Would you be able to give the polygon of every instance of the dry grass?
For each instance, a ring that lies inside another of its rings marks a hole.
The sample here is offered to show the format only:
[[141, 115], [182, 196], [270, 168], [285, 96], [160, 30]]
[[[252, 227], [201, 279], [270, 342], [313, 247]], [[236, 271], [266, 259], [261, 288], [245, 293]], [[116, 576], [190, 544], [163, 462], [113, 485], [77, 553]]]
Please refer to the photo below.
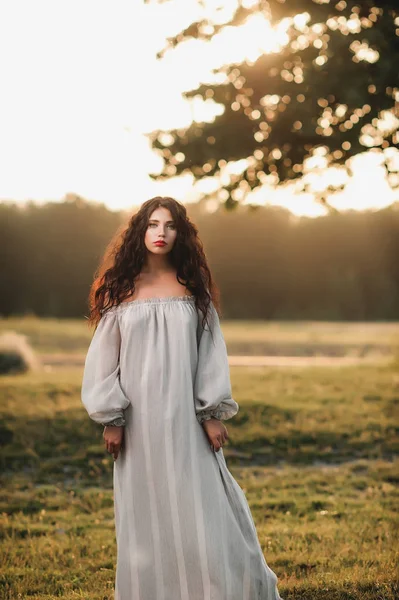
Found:
[[[356, 323], [330, 322], [232, 321], [222, 320], [222, 328], [225, 336], [229, 354], [236, 355], [316, 356], [314, 355], [341, 356], [393, 355], [399, 351], [399, 323]], [[22, 318], [0, 318], [0, 333], [5, 330], [12, 330], [28, 336], [28, 341], [38, 353], [48, 354], [52, 352], [79, 353], [86, 352], [92, 333], [84, 319], [43, 319], [32, 316]]]

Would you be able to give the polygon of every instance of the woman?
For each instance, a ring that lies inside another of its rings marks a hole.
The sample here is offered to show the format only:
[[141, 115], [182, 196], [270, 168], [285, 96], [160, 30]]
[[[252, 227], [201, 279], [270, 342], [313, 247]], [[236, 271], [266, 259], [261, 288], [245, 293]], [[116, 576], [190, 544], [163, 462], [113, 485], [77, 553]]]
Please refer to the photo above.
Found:
[[123, 235], [110, 245], [108, 253], [96, 275], [90, 294], [90, 322], [97, 326], [86, 357], [82, 388], [82, 401], [91, 419], [105, 426], [103, 436], [107, 450], [114, 458], [114, 497], [117, 555], [115, 600], [278, 600], [277, 578], [264, 559], [246, 497], [227, 468], [222, 449], [229, 435], [223, 421], [235, 416], [239, 408], [232, 396], [226, 347], [219, 322], [217, 293], [196, 228], [187, 216], [185, 207], [174, 199], [157, 197], [144, 203], [130, 221]]

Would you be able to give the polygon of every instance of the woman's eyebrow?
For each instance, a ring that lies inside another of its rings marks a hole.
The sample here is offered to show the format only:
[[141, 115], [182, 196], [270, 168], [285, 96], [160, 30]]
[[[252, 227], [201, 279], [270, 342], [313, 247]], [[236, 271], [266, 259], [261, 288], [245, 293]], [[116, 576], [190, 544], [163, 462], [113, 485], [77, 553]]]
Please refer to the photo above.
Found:
[[[153, 219], [149, 219], [149, 221], [151, 221], [159, 223], [159, 220]], [[172, 220], [170, 220], [165, 223], [174, 223], [174, 221]]]

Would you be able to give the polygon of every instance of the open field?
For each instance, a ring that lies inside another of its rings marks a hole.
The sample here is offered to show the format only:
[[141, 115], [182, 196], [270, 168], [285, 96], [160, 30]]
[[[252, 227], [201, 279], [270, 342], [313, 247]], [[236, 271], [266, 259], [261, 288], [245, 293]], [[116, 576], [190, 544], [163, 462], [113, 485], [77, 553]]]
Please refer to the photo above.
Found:
[[[234, 355], [306, 356], [329, 356], [334, 357], [349, 356], [358, 357], [371, 356], [375, 357], [388, 356], [399, 352], [399, 323], [362, 323], [326, 322], [232, 321], [222, 320], [222, 326], [229, 354]], [[0, 334], [4, 331], [9, 330], [24, 334], [37, 353], [46, 355], [54, 353], [77, 354], [85, 353], [92, 335], [86, 320], [70, 319], [65, 320], [31, 317], [22, 318], [0, 318]]]
[[[399, 440], [399, 371], [393, 363], [389, 366], [365, 366], [311, 369], [233, 367], [231, 371], [234, 396], [240, 405], [240, 412], [226, 424], [231, 438], [224, 449], [228, 466], [247, 495], [267, 561], [279, 577], [280, 592], [284, 600], [394, 600], [399, 594], [398, 578], [395, 570], [399, 556], [398, 527]], [[114, 532], [112, 486], [112, 461], [103, 448], [101, 427], [90, 421], [80, 402], [81, 368], [0, 378], [1, 477], [0, 508], [0, 597], [12, 600], [19, 598], [112, 599], [116, 550]]]

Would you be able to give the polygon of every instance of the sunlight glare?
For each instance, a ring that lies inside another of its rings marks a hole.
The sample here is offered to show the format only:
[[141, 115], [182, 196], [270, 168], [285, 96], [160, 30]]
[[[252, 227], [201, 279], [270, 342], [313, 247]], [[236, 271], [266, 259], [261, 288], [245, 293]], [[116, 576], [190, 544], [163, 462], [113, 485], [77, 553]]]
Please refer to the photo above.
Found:
[[[2, 170], [0, 198], [21, 201], [31, 198], [37, 201], [60, 200], [70, 191], [105, 203], [113, 210], [131, 207], [156, 194], [172, 195], [187, 202], [194, 201], [209, 191], [225, 201], [227, 190], [218, 191], [216, 186], [225, 185], [249, 166], [246, 159], [221, 166], [221, 180], [196, 182], [190, 172], [166, 181], [153, 182], [148, 173], [161, 173], [163, 161], [151, 148], [145, 134], [152, 131], [187, 127], [193, 121], [210, 122], [225, 109], [210, 98], [204, 101], [198, 97], [187, 103], [182, 96], [184, 91], [195, 89], [202, 83], [223, 82], [224, 74], [214, 75], [213, 70], [235, 62], [254, 61], [263, 54], [279, 52], [289, 41], [288, 31], [293, 19], [285, 18], [273, 26], [263, 13], [251, 14], [239, 28], [226, 27], [210, 41], [191, 40], [166, 53], [162, 61], [156, 60], [156, 53], [164, 47], [167, 37], [175, 35], [194, 21], [207, 17], [209, 26], [228, 22], [238, 5], [238, 0], [171, 0], [157, 5], [125, 0], [112, 4], [91, 0], [23, 1], [0, 4], [0, 55], [7, 58], [0, 63], [0, 81], [2, 86], [0, 120], [0, 162]], [[390, 189], [381, 164], [361, 158], [362, 169], [356, 165], [348, 193], [334, 198], [345, 208], [388, 204], [398, 195]], [[304, 195], [294, 195], [295, 185], [271, 191], [276, 174], [260, 176], [267, 189], [267, 199], [285, 206], [297, 214], [323, 214], [324, 209]], [[362, 133], [372, 147], [384, 132], [397, 126], [397, 118], [388, 110]], [[275, 105], [291, 101], [288, 96], [266, 95], [261, 102], [268, 111], [259, 124], [259, 141], [263, 141]], [[358, 19], [347, 19], [331, 18], [326, 26], [314, 25], [308, 35], [321, 36], [326, 27], [355, 32], [360, 23]], [[333, 118], [345, 119], [347, 107], [341, 104], [332, 114], [323, 113], [321, 126], [327, 131]], [[372, 60], [376, 57], [360, 41], [352, 50], [359, 60]], [[293, 18], [298, 31], [308, 28], [307, 12]], [[391, 166], [399, 162], [398, 152], [385, 155]], [[321, 168], [321, 157], [316, 154], [313, 158], [313, 169]], [[243, 8], [252, 8], [256, 0], [242, 0]], [[254, 197], [264, 198], [265, 189], [259, 188]], [[307, 33], [296, 40], [305, 45]], [[323, 183], [335, 180], [330, 172]], [[366, 114], [372, 109], [366, 104], [361, 110]], [[347, 115], [348, 127], [353, 125], [352, 116]], [[260, 118], [256, 111], [252, 110], [252, 119]], [[295, 124], [299, 131], [303, 124], [298, 120]], [[246, 194], [241, 186], [239, 194]]]

